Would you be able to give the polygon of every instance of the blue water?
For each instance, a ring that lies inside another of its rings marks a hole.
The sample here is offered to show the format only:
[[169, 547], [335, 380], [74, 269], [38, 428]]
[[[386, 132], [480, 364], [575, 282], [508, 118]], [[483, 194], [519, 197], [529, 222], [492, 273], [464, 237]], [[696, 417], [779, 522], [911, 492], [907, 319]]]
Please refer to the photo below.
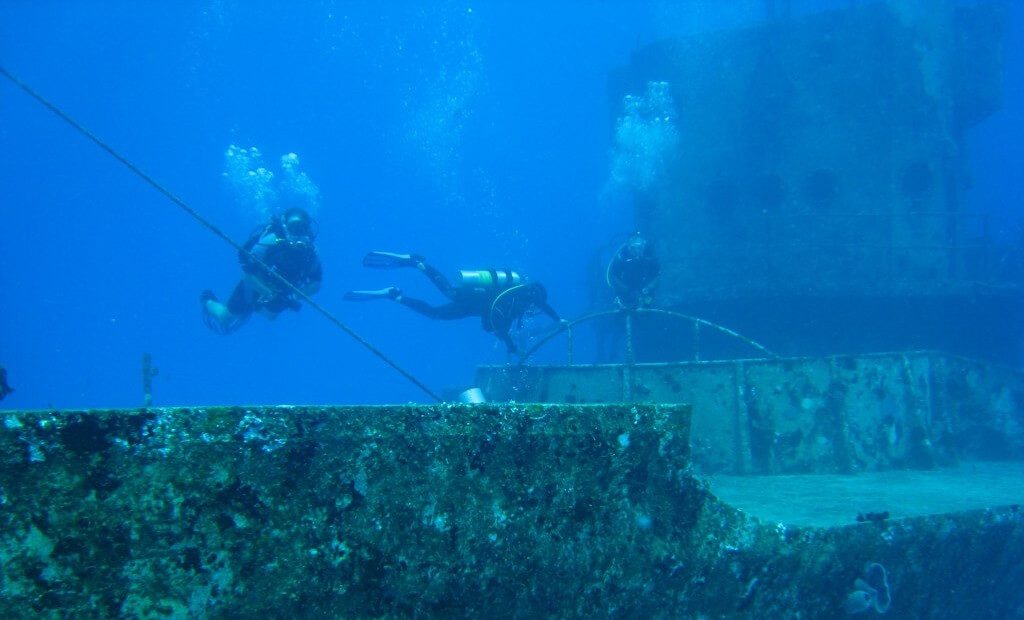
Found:
[[[258, 147], [271, 167], [284, 153], [298, 153], [304, 170], [319, 188], [319, 248], [326, 278], [316, 300], [438, 392], [469, 388], [476, 365], [509, 361], [503, 347], [472, 320], [433, 323], [393, 304], [344, 304], [345, 290], [398, 284], [431, 300], [440, 298], [414, 274], [367, 271], [359, 262], [368, 249], [420, 252], [449, 273], [464, 267], [512, 266], [546, 283], [552, 305], [565, 317], [580, 315], [590, 307], [587, 260], [598, 247], [633, 227], [632, 206], [624, 195], [607, 194], [614, 121], [608, 91], [608, 72], [627, 63], [632, 49], [665, 37], [760, 23], [765, 17], [764, 2], [520, 2], [278, 3], [205, 0], [201, 2], [7, 2], [0, 4], [0, 62], [241, 242], [259, 221], [222, 179], [227, 146]], [[198, 294], [208, 287], [226, 298], [240, 274], [234, 252], [147, 185], [5, 80], [0, 83], [0, 361], [17, 391], [2, 403], [5, 408], [123, 407], [141, 404], [140, 359], [148, 351], [159, 371], [154, 383], [155, 404], [368, 403], [425, 400], [424, 394], [308, 308], [269, 321], [255, 316], [240, 332], [225, 338], [207, 331], [200, 319]], [[969, 204], [999, 212], [995, 234], [1009, 239], [1019, 232], [1024, 158], [1024, 10], [1015, 2], [1007, 47], [1004, 107], [970, 133], [971, 177]], [[796, 13], [851, 4], [838, 2], [792, 2]]]

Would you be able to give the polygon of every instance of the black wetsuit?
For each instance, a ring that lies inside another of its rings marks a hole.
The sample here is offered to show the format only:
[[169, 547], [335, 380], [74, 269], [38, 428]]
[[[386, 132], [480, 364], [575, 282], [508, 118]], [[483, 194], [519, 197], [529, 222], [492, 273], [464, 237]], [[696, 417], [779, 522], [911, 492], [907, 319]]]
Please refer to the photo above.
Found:
[[[518, 287], [482, 286], [478, 287], [470, 286], [454, 287], [440, 271], [429, 265], [421, 263], [424, 274], [450, 302], [439, 306], [434, 306], [424, 301], [402, 295], [397, 298], [398, 302], [427, 317], [442, 320], [453, 320], [477, 316], [481, 318], [481, 326], [486, 331], [492, 333], [504, 342], [509, 352], [515, 352], [516, 348], [509, 334], [512, 324], [520, 320], [533, 308], [543, 312], [556, 321], [560, 321], [560, 317], [547, 303], [545, 289], [538, 283], [523, 284]], [[501, 294], [512, 289], [508, 302], [495, 309], [495, 302]]]
[[7, 384], [7, 373], [6, 368], [0, 367], [0, 401], [4, 398], [9, 394], [15, 390]]
[[275, 315], [286, 309], [298, 309], [300, 305], [293, 293], [256, 263], [249, 258], [248, 252], [255, 256], [298, 288], [305, 292], [317, 290], [322, 280], [322, 266], [312, 242], [290, 242], [279, 224], [274, 223], [254, 233], [243, 247], [246, 252], [239, 252], [239, 260], [245, 273], [256, 279], [265, 290], [259, 291], [244, 279], [236, 286], [227, 304], [228, 310], [237, 316], [247, 316], [258, 310], [265, 310]]
[[649, 243], [626, 242], [616, 253], [609, 266], [607, 275], [608, 282], [617, 296], [620, 304], [631, 309], [649, 303], [650, 289], [660, 272], [660, 265]]

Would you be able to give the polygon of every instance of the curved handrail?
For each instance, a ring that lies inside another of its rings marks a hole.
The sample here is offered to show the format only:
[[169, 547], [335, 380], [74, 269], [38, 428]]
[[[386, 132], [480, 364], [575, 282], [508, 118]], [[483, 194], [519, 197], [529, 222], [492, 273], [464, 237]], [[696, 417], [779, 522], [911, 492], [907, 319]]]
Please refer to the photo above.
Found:
[[735, 338], [755, 348], [770, 357], [774, 358], [779, 357], [762, 345], [730, 329], [707, 320], [673, 311], [653, 308], [640, 308], [636, 309], [617, 309], [595, 312], [567, 322], [541, 338], [523, 354], [519, 362], [521, 366], [536, 352], [554, 338], [564, 332], [568, 332], [571, 339], [573, 329], [578, 325], [602, 317], [614, 315], [620, 315], [628, 318], [633, 315], [662, 315], [690, 322], [697, 326], [705, 326], [716, 330], [730, 337]]

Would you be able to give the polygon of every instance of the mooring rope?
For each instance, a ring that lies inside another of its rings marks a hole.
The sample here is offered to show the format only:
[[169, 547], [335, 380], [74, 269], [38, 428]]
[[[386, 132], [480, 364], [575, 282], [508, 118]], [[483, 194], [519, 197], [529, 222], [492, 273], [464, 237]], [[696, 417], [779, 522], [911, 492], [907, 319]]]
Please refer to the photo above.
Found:
[[329, 311], [314, 301], [301, 290], [231, 238], [225, 233], [177, 196], [66, 113], [0, 65], [0, 74], [6, 78], [113, 157], [179, 207], [200, 224], [251, 260], [280, 284], [300, 298], [308, 305], [314, 309], [432, 398], [439, 402], [444, 401], [422, 382], [345, 324]]

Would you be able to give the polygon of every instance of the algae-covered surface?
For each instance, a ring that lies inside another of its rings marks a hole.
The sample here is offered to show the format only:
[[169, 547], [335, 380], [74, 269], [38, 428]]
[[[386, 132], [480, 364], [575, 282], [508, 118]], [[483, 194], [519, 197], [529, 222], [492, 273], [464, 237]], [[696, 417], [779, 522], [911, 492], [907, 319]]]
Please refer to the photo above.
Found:
[[682, 405], [506, 405], [203, 408], [109, 411], [0, 413], [0, 558], [2, 565], [0, 617], [90, 618], [370, 617], [830, 617], [843, 614], [858, 582], [885, 573], [892, 591], [890, 617], [968, 617], [982, 605], [992, 618], [1024, 614], [1024, 594], [1018, 589], [1024, 566], [1024, 516], [1012, 507], [819, 528], [755, 519], [719, 500], [689, 466], [689, 407]]
[[894, 470], [847, 475], [818, 474], [763, 476], [713, 476], [708, 479], [713, 493], [721, 500], [759, 519], [793, 525], [830, 526], [853, 523], [859, 515], [888, 513], [889, 518], [897, 518], [948, 513], [1024, 504], [1024, 461], [966, 462], [958, 466], [933, 470]]
[[1024, 460], [1024, 427], [1019, 418], [1024, 406], [1024, 372], [942, 353], [924, 351], [814, 357], [630, 365], [583, 365], [518, 367], [490, 366], [478, 368], [477, 381], [489, 400], [530, 399], [546, 402], [589, 402], [593, 399], [636, 399], [661, 403], [687, 403], [693, 406], [692, 458], [699, 469], [709, 474], [855, 474], [874, 471], [922, 469], [953, 465], [961, 461]]

